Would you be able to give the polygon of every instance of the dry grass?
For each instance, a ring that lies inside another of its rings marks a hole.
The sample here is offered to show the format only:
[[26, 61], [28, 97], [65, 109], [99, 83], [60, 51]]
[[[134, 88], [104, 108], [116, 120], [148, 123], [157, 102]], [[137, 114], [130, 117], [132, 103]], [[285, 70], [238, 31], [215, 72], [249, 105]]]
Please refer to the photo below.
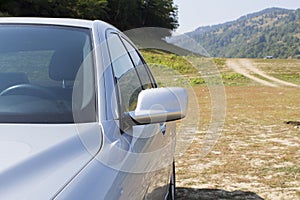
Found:
[[259, 68], [266, 73], [279, 79], [293, 83], [300, 85], [300, 61], [298, 60], [293, 59], [289, 60], [281, 59], [253, 59], [253, 63]]
[[[199, 66], [208, 65], [217, 66], [226, 89], [226, 119], [222, 134], [214, 148], [206, 157], [202, 158], [200, 154], [203, 140], [210, 124], [212, 106], [210, 92], [202, 78], [198, 78], [197, 74], [189, 74], [184, 77], [196, 79], [190, 79], [197, 97], [200, 111], [200, 122], [199, 133], [182, 156], [176, 158], [176, 165], [177, 175], [176, 179], [177, 187], [177, 196], [179, 200], [194, 199], [258, 199], [281, 200], [300, 199], [300, 129], [284, 123], [286, 121], [300, 121], [300, 92], [299, 87], [291, 87], [280, 84], [276, 87], [268, 87], [242, 76], [227, 65], [226, 59], [199, 59]], [[281, 60], [251, 59], [252, 66], [266, 74], [284, 81], [300, 85], [300, 60]], [[160, 68], [153, 66], [153, 71], [165, 78], [160, 82], [164, 83], [171, 76]], [[270, 81], [250, 70], [250, 74], [266, 81]], [[165, 58], [154, 55], [155, 59], [150, 59], [150, 62]], [[168, 59], [164, 61], [159, 61], [158, 64], [167, 65]], [[177, 76], [173, 74], [171, 79], [174, 84]], [[184, 69], [190, 71], [189, 66], [184, 63]]]
[[[201, 160], [199, 156], [201, 145], [198, 140], [194, 141], [184, 155], [178, 158], [176, 163], [177, 171], [177, 182], [179, 199], [199, 199], [204, 196], [208, 199], [220, 198], [225, 199], [236, 199], [232, 191], [243, 191], [241, 195], [238, 199], [245, 199], [249, 193], [245, 191], [251, 191], [253, 199], [260, 199], [260, 197], [266, 199], [300, 199], [300, 129], [284, 123], [286, 121], [300, 121], [300, 95], [299, 88], [283, 87], [274, 88], [263, 86], [250, 84], [249, 86], [226, 86], [227, 106], [226, 122], [221, 136], [211, 153]], [[284, 61], [270, 60], [254, 60], [257, 67], [269, 74], [276, 74], [289, 73], [295, 78], [294, 84], [299, 81], [300, 61], [290, 60]], [[194, 87], [199, 100], [200, 114], [200, 131], [199, 138], [203, 138], [203, 133], [208, 127], [210, 120], [210, 114], [211, 108], [209, 90], [204, 86]], [[231, 71], [222, 66], [222, 71], [225, 73]], [[215, 192], [210, 191], [205, 189], [215, 189]], [[216, 198], [216, 192], [221, 195]], [[284, 79], [289, 82], [292, 79]], [[190, 191], [189, 188], [195, 188]]]

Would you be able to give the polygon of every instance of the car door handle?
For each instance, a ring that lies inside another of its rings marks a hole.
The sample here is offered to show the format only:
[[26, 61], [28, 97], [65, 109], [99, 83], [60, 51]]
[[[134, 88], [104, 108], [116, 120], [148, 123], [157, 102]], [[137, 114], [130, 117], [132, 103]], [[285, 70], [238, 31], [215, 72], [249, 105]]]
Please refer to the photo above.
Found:
[[166, 123], [162, 123], [164, 124], [161, 124], [160, 129], [163, 135], [165, 135], [166, 131]]

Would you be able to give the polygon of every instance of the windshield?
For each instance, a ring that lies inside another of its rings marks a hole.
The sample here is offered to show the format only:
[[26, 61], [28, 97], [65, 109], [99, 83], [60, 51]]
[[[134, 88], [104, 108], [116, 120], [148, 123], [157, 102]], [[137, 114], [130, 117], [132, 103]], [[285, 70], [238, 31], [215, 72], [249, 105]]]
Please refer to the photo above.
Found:
[[59, 26], [17, 25], [0, 25], [0, 123], [73, 123], [74, 121], [83, 122], [90, 122], [95, 121], [95, 107], [93, 61], [92, 56], [91, 34], [89, 29]]

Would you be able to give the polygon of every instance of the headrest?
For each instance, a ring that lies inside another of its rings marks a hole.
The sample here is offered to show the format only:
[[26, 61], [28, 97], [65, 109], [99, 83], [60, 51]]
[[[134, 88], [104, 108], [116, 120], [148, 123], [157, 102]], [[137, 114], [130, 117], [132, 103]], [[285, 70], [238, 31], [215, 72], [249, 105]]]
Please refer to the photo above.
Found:
[[77, 73], [83, 61], [82, 57], [82, 52], [76, 52], [71, 50], [67, 52], [63, 52], [59, 51], [54, 53], [51, 60], [49, 68], [49, 77], [53, 80], [59, 81], [66, 80], [70, 81], [75, 80], [76, 76]]

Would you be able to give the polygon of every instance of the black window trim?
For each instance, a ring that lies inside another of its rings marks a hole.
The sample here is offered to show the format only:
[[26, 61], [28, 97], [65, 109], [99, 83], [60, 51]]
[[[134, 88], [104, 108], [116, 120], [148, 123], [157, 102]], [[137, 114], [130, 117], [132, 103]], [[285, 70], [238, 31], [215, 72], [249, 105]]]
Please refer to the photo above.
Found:
[[156, 82], [155, 82], [152, 74], [151, 74], [149, 69], [148, 66], [143, 58], [139, 52], [135, 47], [129, 40], [122, 36], [118, 36], [120, 37], [123, 44], [134, 66], [140, 81], [140, 83], [144, 91], [145, 88], [143, 88], [143, 84], [141, 80], [140, 75], [137, 70], [136, 67], [137, 67], [134, 62], [132, 56], [131, 56], [129, 51], [123, 41], [124, 40], [130, 44], [137, 54], [141, 60], [143, 64], [143, 66], [145, 69], [149, 79], [151, 82], [152, 87], [154, 88], [158, 87], [157, 86]]
[[109, 34], [113, 34], [117, 36], [121, 42], [126, 51], [126, 52], [129, 57], [133, 67], [139, 80], [139, 83], [142, 90], [144, 90], [142, 82], [139, 74], [136, 68], [136, 66], [131, 55], [130, 54], [126, 46], [123, 41], [123, 39], [125, 40], [133, 47], [143, 63], [143, 65], [145, 69], [149, 79], [151, 82], [152, 87], [155, 88], [157, 87], [157, 84], [147, 65], [145, 61], [139, 52], [132, 43], [131, 41], [130, 41], [118, 32], [113, 29], [107, 29], [105, 34], [106, 40], [106, 46], [108, 50], [108, 53], [110, 61], [110, 68], [114, 77], [113, 79], [114, 81], [115, 94], [117, 99], [118, 118], [119, 122], [120, 133], [123, 134], [125, 130], [124, 129], [123, 125], [125, 120], [124, 119], [123, 115], [127, 113], [122, 113], [123, 109], [122, 109], [120, 89], [119, 87], [117, 78], [115, 77], [115, 73], [113, 67], [112, 61], [112, 57], [110, 52], [110, 48], [108, 42], [109, 38]]

